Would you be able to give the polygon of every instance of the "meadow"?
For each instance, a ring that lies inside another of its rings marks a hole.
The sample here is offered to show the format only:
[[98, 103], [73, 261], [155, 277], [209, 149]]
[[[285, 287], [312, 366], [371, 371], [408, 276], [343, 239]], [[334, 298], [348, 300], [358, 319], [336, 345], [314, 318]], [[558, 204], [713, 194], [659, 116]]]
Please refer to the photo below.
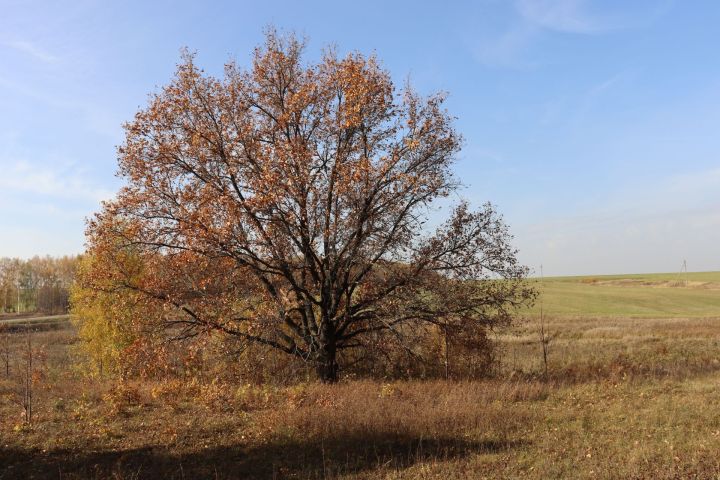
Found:
[[[37, 389], [34, 424], [23, 424], [15, 383], [0, 371], [0, 479], [11, 478], [323, 478], [445, 479], [450, 478], [720, 478], [720, 272], [707, 273], [543, 278], [541, 301], [510, 328], [492, 333], [499, 346], [499, 363], [489, 378], [477, 380], [429, 380], [395, 381], [344, 379], [336, 386], [309, 382], [292, 385], [262, 385], [205, 380], [107, 380], [86, 378], [76, 368], [76, 333], [68, 321], [38, 321], [32, 342], [44, 347], [45, 374]], [[6, 334], [18, 356], [27, 337], [21, 328]], [[547, 373], [542, 353], [541, 323], [547, 339]]]

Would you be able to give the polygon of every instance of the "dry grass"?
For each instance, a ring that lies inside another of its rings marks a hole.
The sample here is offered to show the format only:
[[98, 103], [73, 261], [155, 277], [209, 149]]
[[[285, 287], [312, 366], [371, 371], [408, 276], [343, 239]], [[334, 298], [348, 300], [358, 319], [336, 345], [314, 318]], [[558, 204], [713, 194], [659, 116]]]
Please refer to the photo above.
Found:
[[0, 478], [279, 478], [660, 478], [720, 478], [720, 421], [720, 319], [553, 318], [547, 319], [551, 335], [549, 376], [543, 378], [536, 319], [529, 319], [499, 337], [505, 351], [495, 378], [479, 381], [384, 382], [359, 380], [328, 386], [312, 383], [286, 387], [171, 381], [131, 381], [123, 383], [85, 379], [74, 371], [71, 345], [76, 339], [69, 329], [37, 333], [34, 342], [47, 345], [48, 374], [39, 390], [35, 424], [23, 427], [19, 408], [11, 399], [12, 382], [0, 375]]
[[[549, 361], [549, 377], [559, 382], [583, 382], [596, 380], [671, 379], [682, 379], [720, 371], [720, 318], [683, 318], [657, 319], [566, 317], [545, 317], [545, 328], [551, 338]], [[542, 370], [542, 360], [539, 336], [539, 322], [536, 316], [524, 319], [510, 331], [504, 332], [496, 337], [504, 347], [500, 371], [501, 376], [515, 375], [533, 376]]]

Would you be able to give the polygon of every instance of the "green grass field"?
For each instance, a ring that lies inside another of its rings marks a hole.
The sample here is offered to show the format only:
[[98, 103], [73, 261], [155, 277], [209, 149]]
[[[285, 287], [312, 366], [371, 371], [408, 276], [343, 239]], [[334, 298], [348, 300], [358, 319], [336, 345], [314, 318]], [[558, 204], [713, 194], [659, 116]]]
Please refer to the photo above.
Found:
[[699, 272], [680, 275], [676, 273], [569, 277], [550, 277], [543, 280], [534, 279], [541, 294], [536, 305], [532, 309], [532, 314], [538, 314], [541, 307], [546, 315], [555, 316], [659, 318], [698, 317], [720, 317], [720, 272]]

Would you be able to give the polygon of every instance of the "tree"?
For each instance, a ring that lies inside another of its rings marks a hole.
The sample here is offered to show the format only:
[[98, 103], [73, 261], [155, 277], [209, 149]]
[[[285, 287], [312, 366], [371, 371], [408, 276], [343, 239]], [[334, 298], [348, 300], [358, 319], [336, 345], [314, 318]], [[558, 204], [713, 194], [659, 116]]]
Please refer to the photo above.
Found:
[[41, 345], [37, 346], [33, 344], [33, 330], [29, 323], [25, 323], [23, 327], [25, 334], [25, 344], [21, 346], [18, 361], [14, 370], [14, 385], [11, 391], [14, 395], [15, 401], [22, 407], [24, 422], [28, 424], [32, 424], [34, 407], [37, 402], [37, 397], [36, 386], [41, 386], [46, 377], [47, 368], [46, 363], [47, 356], [45, 347]]
[[22, 263], [19, 259], [0, 258], [0, 288], [2, 288], [2, 304], [3, 306], [2, 313], [13, 311], [17, 312], [20, 303], [19, 298], [20, 297], [18, 289], [19, 280]]
[[3, 369], [6, 377], [10, 377], [10, 362], [11, 354], [10, 331], [9, 333], [10, 328], [8, 324], [2, 323], [0, 326], [0, 356], [4, 365]]
[[86, 360], [85, 370], [90, 376], [109, 374], [123, 374], [134, 367], [134, 359], [128, 354], [129, 350], [136, 341], [140, 331], [135, 322], [144, 315], [153, 315], [148, 305], [134, 292], [115, 288], [114, 284], [105, 281], [93, 273], [112, 265], [121, 270], [124, 277], [132, 281], [128, 272], [138, 272], [137, 260], [133, 255], [115, 256], [111, 262], [107, 261], [101, 268], [98, 264], [98, 259], [91, 255], [85, 255], [79, 260], [77, 268], [77, 281], [72, 287], [70, 297], [73, 322], [78, 326], [79, 348]]
[[[322, 381], [336, 381], [342, 351], [380, 345], [389, 334], [395, 345], [422, 324], [479, 328], [509, 322], [513, 309], [531, 301], [534, 292], [524, 281], [528, 269], [518, 264], [507, 228], [490, 203], [473, 212], [465, 202], [456, 207], [446, 222], [432, 232], [426, 226], [434, 205], [460, 186], [450, 170], [462, 142], [443, 106], [444, 95], [421, 97], [408, 86], [398, 91], [375, 57], [354, 53], [341, 58], [330, 49], [316, 65], [302, 61], [303, 41], [269, 31], [264, 45], [256, 49], [249, 72], [230, 62], [222, 79], [207, 75], [195, 65], [194, 55], [185, 53], [174, 77], [125, 128], [126, 138], [119, 150], [119, 174], [128, 183], [112, 201], [88, 224], [89, 253], [108, 262], [93, 275], [111, 277], [118, 287], [141, 293], [165, 307], [162, 324], [174, 328], [175, 336], [188, 337], [212, 330], [313, 362]], [[132, 279], [110, 263], [123, 248], [137, 253], [145, 266], [145, 275]]]

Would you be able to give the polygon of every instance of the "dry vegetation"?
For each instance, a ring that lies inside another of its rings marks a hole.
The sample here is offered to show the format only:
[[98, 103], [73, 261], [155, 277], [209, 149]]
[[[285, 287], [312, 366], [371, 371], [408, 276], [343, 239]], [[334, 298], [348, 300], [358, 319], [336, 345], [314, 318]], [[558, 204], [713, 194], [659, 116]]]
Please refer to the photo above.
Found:
[[[552, 316], [545, 319], [549, 337], [549, 374], [544, 377], [536, 316], [529, 317], [497, 337], [503, 349], [499, 365], [490, 379], [470, 381], [395, 381], [345, 380], [337, 385], [302, 383], [288, 386], [205, 380], [90, 380], [74, 369], [75, 332], [70, 328], [34, 333], [34, 345], [44, 345], [47, 360], [36, 388], [35, 422], [29, 426], [23, 424], [22, 409], [14, 399], [13, 380], [0, 375], [0, 478], [203, 478], [716, 478], [720, 472], [720, 355], [720, 317], [647, 319], [614, 317]], [[16, 329], [10, 336], [16, 359], [26, 336]]]

